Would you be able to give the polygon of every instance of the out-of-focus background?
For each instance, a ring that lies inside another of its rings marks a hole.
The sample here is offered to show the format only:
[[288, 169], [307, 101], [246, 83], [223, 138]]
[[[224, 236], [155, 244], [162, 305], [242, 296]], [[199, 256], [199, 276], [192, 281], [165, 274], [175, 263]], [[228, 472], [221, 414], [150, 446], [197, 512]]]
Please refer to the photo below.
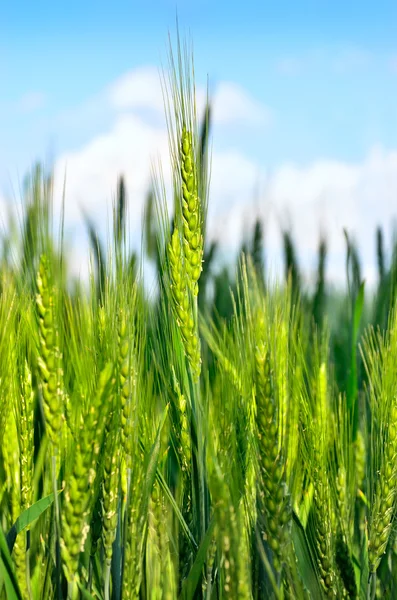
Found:
[[55, 206], [60, 207], [64, 182], [66, 194], [66, 235], [70, 241], [73, 272], [86, 276], [88, 239], [82, 213], [85, 209], [102, 235], [106, 235], [119, 174], [124, 174], [128, 198], [131, 240], [137, 249], [141, 243], [141, 216], [150, 185], [151, 164], [161, 158], [166, 184], [170, 181], [167, 133], [160, 80], [161, 68], [167, 69], [168, 33], [175, 41], [177, 16], [181, 37], [193, 41], [199, 118], [204, 114], [207, 80], [213, 109], [211, 127], [212, 165], [207, 239], [219, 241], [218, 261], [232, 262], [259, 217], [263, 224], [267, 271], [277, 274], [282, 268], [283, 232], [291, 232], [300, 266], [309, 285], [314, 278], [320, 234], [328, 240], [327, 278], [336, 285], [345, 283], [346, 242], [343, 229], [355, 240], [362, 260], [362, 275], [370, 286], [377, 280], [376, 227], [382, 226], [386, 246], [391, 252], [397, 203], [397, 3], [393, 0], [320, 2], [313, 0], [268, 2], [248, 0], [244, 2], [165, 0], [155, 2], [72, 0], [66, 3], [43, 2], [2, 2], [0, 9], [0, 225], [7, 228], [9, 208], [20, 210], [23, 178], [38, 158], [55, 169]]

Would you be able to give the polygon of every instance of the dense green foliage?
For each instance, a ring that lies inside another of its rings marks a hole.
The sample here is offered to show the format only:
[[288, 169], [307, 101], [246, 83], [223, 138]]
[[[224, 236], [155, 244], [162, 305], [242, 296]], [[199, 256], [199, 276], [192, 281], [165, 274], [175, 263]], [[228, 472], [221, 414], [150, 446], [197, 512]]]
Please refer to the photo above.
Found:
[[53, 235], [52, 179], [38, 167], [26, 183], [21, 235], [14, 226], [3, 238], [0, 275], [0, 599], [98, 598], [102, 599], [247, 598], [397, 598], [396, 509], [397, 505], [397, 315], [394, 308], [397, 252], [387, 266], [381, 229], [377, 233], [379, 284], [372, 300], [365, 299], [357, 248], [346, 233], [347, 294], [333, 292], [326, 281], [326, 240], [320, 240], [317, 281], [313, 290], [305, 288], [291, 234], [284, 230], [285, 280], [277, 286], [268, 284], [265, 272], [263, 226], [258, 220], [241, 253], [233, 276], [227, 266], [215, 272], [216, 245], [205, 245], [208, 181], [209, 107], [200, 129], [197, 124], [191, 59], [179, 49], [165, 93], [173, 174], [174, 214], [168, 215], [162, 175], [158, 171], [146, 203], [143, 254], [157, 266], [158, 293], [147, 295], [137, 256], [127, 247], [126, 190], [121, 177], [114, 209], [113, 236], [107, 252], [88, 216], [84, 216], [94, 259], [88, 286], [71, 278], [62, 235]]

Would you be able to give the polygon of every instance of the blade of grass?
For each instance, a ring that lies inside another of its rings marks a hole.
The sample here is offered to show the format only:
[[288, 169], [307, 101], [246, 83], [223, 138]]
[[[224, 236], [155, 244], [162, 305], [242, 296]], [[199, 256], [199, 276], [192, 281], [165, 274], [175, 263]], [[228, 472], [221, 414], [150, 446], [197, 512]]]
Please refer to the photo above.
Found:
[[295, 512], [293, 512], [292, 529], [291, 533], [298, 563], [299, 570], [303, 583], [310, 593], [312, 598], [319, 598], [323, 597], [323, 592], [318, 579], [312, 560], [312, 554], [310, 551], [310, 545], [305, 530]]
[[211, 542], [214, 529], [216, 523], [214, 515], [197, 552], [195, 560], [191, 568], [188, 576], [185, 580], [183, 584], [180, 596], [180, 600], [192, 600], [195, 594], [201, 573], [206, 560], [208, 548]]
[[22, 600], [22, 596], [16, 578], [11, 557], [3, 530], [0, 524], [0, 570], [1, 578], [3, 579], [7, 594], [7, 598], [13, 600], [15, 599]]
[[364, 281], [360, 286], [354, 305], [352, 325], [351, 352], [351, 357], [349, 377], [348, 381], [347, 400], [348, 409], [353, 419], [353, 442], [356, 438], [358, 425], [358, 413], [357, 398], [358, 394], [357, 369], [357, 348], [360, 325], [362, 317], [364, 302]]
[[[13, 548], [17, 535], [29, 526], [36, 520], [51, 506], [54, 501], [54, 494], [52, 493], [38, 501], [24, 511], [17, 519], [8, 532], [6, 536], [7, 543], [10, 553], [12, 553]], [[59, 490], [58, 494], [62, 493], [63, 490]]]

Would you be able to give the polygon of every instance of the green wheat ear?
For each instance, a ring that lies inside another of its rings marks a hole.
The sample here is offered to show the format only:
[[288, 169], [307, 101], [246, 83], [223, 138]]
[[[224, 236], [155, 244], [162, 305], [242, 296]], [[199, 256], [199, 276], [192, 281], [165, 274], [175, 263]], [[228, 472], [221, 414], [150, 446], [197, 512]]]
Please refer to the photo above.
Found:
[[281, 571], [286, 546], [288, 545], [288, 533], [286, 528], [291, 518], [291, 510], [285, 477], [285, 464], [283, 456], [279, 450], [277, 442], [278, 436], [278, 428], [277, 409], [274, 395], [273, 378], [270, 354], [264, 343], [260, 343], [257, 348], [255, 357], [257, 380], [256, 402], [257, 406], [257, 430], [260, 470], [260, 483], [258, 487], [259, 499], [266, 517], [266, 533], [268, 543], [273, 552], [275, 571]]
[[58, 332], [55, 321], [54, 293], [50, 283], [50, 274], [47, 256], [42, 255], [37, 276], [37, 283], [38, 293], [36, 297], [36, 303], [38, 312], [39, 328], [40, 352], [38, 359], [38, 363], [41, 385], [44, 413], [49, 436], [55, 448], [59, 445], [59, 436], [64, 417], [63, 404], [61, 357], [58, 345]]
[[[130, 454], [128, 443], [130, 437], [131, 421], [132, 416], [131, 395], [132, 387], [134, 384], [134, 373], [130, 348], [131, 343], [127, 329], [126, 315], [121, 308], [119, 312], [117, 335], [118, 333], [118, 352], [117, 356], [118, 364], [118, 371], [120, 392], [119, 396], [121, 405], [120, 407], [121, 411], [120, 415], [121, 421], [120, 434], [121, 432], [121, 444], [125, 454], [128, 458]], [[129, 457], [127, 462], [131, 461]]]
[[182, 187], [182, 202], [183, 224], [184, 246], [185, 262], [189, 283], [195, 296], [198, 294], [198, 280], [200, 276], [202, 268], [203, 244], [203, 238], [201, 228], [201, 213], [200, 200], [198, 196], [197, 173], [196, 174], [195, 160], [192, 142], [192, 134], [184, 127], [182, 132], [181, 145], [181, 165]]
[[112, 548], [116, 536], [117, 520], [117, 506], [119, 495], [120, 450], [119, 443], [116, 433], [117, 429], [113, 429], [108, 438], [106, 445], [106, 449], [104, 461], [104, 470], [102, 484], [102, 517], [103, 521], [102, 538], [104, 552], [105, 554], [107, 567], [110, 568], [113, 549]]
[[[83, 551], [88, 532], [88, 517], [95, 479], [97, 475], [99, 456], [103, 441], [106, 422], [109, 418], [109, 398], [112, 386], [112, 366], [109, 362], [99, 375], [97, 385], [86, 414], [81, 419], [76, 441], [72, 470], [67, 480], [64, 491], [64, 501], [62, 509], [62, 526], [61, 553], [65, 575], [68, 582], [73, 582], [77, 571], [80, 552]], [[93, 445], [93, 431], [95, 436]]]
[[29, 366], [25, 358], [20, 377], [20, 401], [19, 424], [20, 464], [21, 492], [21, 509], [26, 510], [32, 503], [33, 494], [32, 491], [33, 467], [34, 449], [34, 392], [32, 388], [32, 378]]
[[201, 369], [200, 343], [195, 322], [193, 308], [189, 297], [189, 293], [187, 285], [187, 278], [180, 240], [180, 236], [177, 226], [174, 230], [168, 249], [171, 279], [171, 289], [173, 302], [173, 306], [176, 318], [181, 334], [186, 354], [194, 376], [197, 381], [199, 377]]
[[397, 402], [391, 407], [390, 414], [390, 420], [388, 424], [388, 430], [384, 445], [383, 463], [381, 467], [375, 487], [375, 493], [371, 509], [369, 535], [368, 553], [371, 573], [375, 573], [385, 552], [392, 531], [393, 523], [393, 515], [395, 515], [396, 495], [396, 487], [397, 469], [396, 465], [397, 447]]

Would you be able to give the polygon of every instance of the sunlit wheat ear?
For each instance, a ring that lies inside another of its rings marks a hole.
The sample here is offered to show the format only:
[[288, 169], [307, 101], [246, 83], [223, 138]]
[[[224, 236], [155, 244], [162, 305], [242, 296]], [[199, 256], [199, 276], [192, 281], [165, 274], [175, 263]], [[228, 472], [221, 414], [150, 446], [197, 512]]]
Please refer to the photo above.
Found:
[[119, 389], [121, 417], [120, 429], [121, 435], [121, 443], [124, 453], [127, 457], [127, 466], [130, 466], [130, 451], [129, 444], [131, 440], [131, 429], [133, 416], [132, 411], [132, 396], [133, 388], [136, 383], [136, 374], [134, 371], [133, 358], [133, 346], [127, 328], [127, 320], [125, 311], [120, 310], [118, 317], [118, 353], [117, 357], [118, 363]]
[[128, 530], [128, 538], [125, 547], [125, 558], [123, 580], [123, 597], [127, 600], [134, 600], [139, 597], [139, 593], [142, 577], [142, 560], [140, 547], [141, 545], [138, 536], [143, 528], [143, 524], [136, 521], [140, 518], [135, 509], [129, 511], [127, 524]]
[[27, 361], [25, 359], [20, 379], [20, 405], [18, 415], [20, 454], [21, 499], [21, 509], [25, 511], [32, 503], [32, 489], [33, 469], [34, 447], [34, 393], [32, 387], [32, 375]]
[[365, 337], [363, 345], [363, 356], [369, 382], [367, 387], [368, 397], [371, 414], [371, 432], [372, 436], [369, 474], [371, 475], [369, 488], [370, 506], [368, 522], [368, 552], [370, 573], [376, 573], [387, 547], [393, 527], [397, 502], [397, 397], [396, 393], [397, 385], [396, 369], [397, 349], [397, 312], [394, 308], [389, 317], [389, 325], [385, 335], [377, 334], [371, 329]]
[[138, 449], [132, 461], [132, 467], [130, 497], [129, 503], [126, 508], [126, 539], [124, 551], [125, 555], [124, 560], [123, 585], [122, 597], [128, 600], [134, 600], [139, 597], [139, 592], [143, 574], [143, 562], [145, 543], [145, 533], [147, 525], [147, 514], [145, 514], [145, 499], [142, 494], [145, 477], [145, 471], [141, 453]]
[[236, 509], [232, 500], [229, 487], [220, 475], [214, 473], [211, 477], [211, 484], [215, 509], [217, 517], [217, 546], [220, 556], [220, 566], [222, 570], [222, 597], [229, 598], [239, 598], [247, 600], [251, 597], [250, 590], [250, 578], [248, 566], [248, 545], [243, 524], [242, 506]]
[[396, 484], [397, 476], [397, 400], [394, 400], [390, 412], [390, 419], [385, 434], [385, 439], [382, 465], [376, 479], [375, 488], [375, 492], [371, 511], [369, 527], [369, 549], [368, 553], [371, 573], [375, 573], [386, 550], [393, 524], [393, 516], [395, 511], [397, 488]]
[[314, 422], [312, 428], [313, 451], [312, 452], [313, 467], [312, 475], [314, 487], [314, 496], [313, 500], [316, 548], [317, 552], [317, 563], [321, 576], [320, 580], [326, 597], [333, 598], [339, 594], [340, 581], [336, 570], [334, 540], [332, 533], [332, 506], [331, 489], [328, 480], [331, 474], [327, 468], [327, 454], [329, 447], [330, 431], [333, 421], [333, 415], [329, 405], [329, 381], [326, 360], [316, 366], [317, 371], [312, 385], [315, 396]]
[[187, 275], [183, 258], [182, 250], [179, 231], [175, 227], [168, 248], [171, 282], [171, 289], [174, 312], [178, 326], [180, 330], [185, 350], [187, 356], [195, 379], [199, 379], [201, 368], [200, 343], [196, 327], [195, 318], [187, 284]]
[[179, 382], [177, 379], [174, 367], [172, 365], [172, 377], [174, 390], [177, 398], [177, 406], [179, 414], [179, 422], [176, 433], [178, 446], [177, 449], [179, 455], [182, 471], [187, 474], [190, 470], [191, 462], [191, 445], [189, 421], [187, 409], [186, 395], [182, 394]]
[[172, 556], [172, 545], [170, 542], [168, 532], [169, 521], [167, 509], [159, 485], [155, 483], [149, 504], [148, 527], [148, 537], [146, 551], [146, 557], [147, 571], [149, 572], [148, 585], [153, 597], [162, 598], [165, 600], [171, 600], [177, 596], [177, 584], [175, 578], [176, 574], [175, 563]]
[[198, 294], [198, 281], [202, 268], [203, 245], [201, 208], [198, 194], [197, 173], [193, 148], [192, 134], [183, 127], [181, 143], [181, 160], [182, 194], [183, 232], [184, 242], [183, 248], [185, 257], [185, 263], [188, 282], [195, 296]]
[[[34, 466], [34, 400], [35, 396], [32, 387], [32, 378], [30, 369], [25, 358], [19, 374], [20, 384], [16, 390], [16, 412], [15, 412], [19, 446], [19, 467], [18, 480], [14, 482], [13, 496], [18, 500], [18, 515], [30, 507], [33, 502], [33, 491], [32, 487]], [[18, 535], [13, 551], [14, 559], [16, 563], [19, 582], [23, 595], [27, 597], [28, 580], [30, 575], [27, 565], [26, 553], [27, 541], [30, 531], [30, 527]]]
[[[20, 472], [19, 468], [20, 460], [20, 453], [18, 447], [15, 443], [17, 436], [17, 426], [14, 412], [10, 411], [8, 415], [4, 432], [0, 443], [0, 447], [5, 478], [5, 487], [8, 493], [9, 503], [8, 510], [10, 511], [9, 518], [9, 527], [16, 520], [21, 511], [21, 499]], [[17, 577], [22, 592], [26, 598], [26, 572], [25, 555], [26, 541], [24, 531], [16, 537], [12, 555], [13, 561], [15, 565]]]
[[119, 495], [120, 452], [118, 439], [116, 436], [116, 429], [113, 429], [107, 441], [104, 463], [104, 469], [102, 483], [102, 517], [103, 521], [102, 536], [102, 541], [106, 559], [107, 569], [110, 569], [111, 560], [113, 551], [112, 547], [116, 536], [117, 520], [117, 507]]
[[277, 571], [281, 571], [287, 538], [286, 526], [291, 518], [291, 508], [285, 478], [285, 465], [283, 456], [278, 447], [278, 432], [277, 409], [272, 378], [271, 360], [269, 352], [264, 343], [260, 342], [257, 347], [255, 355], [256, 371], [257, 442], [258, 446], [260, 475], [258, 489], [259, 503], [266, 516], [265, 522], [266, 526], [265, 536], [274, 556], [274, 565]]
[[58, 345], [58, 333], [55, 315], [54, 294], [50, 281], [50, 274], [47, 256], [43, 255], [40, 260], [39, 270], [37, 276], [37, 284], [38, 292], [36, 298], [39, 326], [39, 338], [40, 344], [38, 362], [44, 413], [49, 436], [55, 449], [59, 446], [61, 429], [64, 417], [62, 383], [61, 357]]
[[[76, 441], [74, 458], [71, 472], [67, 479], [64, 492], [62, 516], [62, 528], [61, 551], [65, 575], [69, 582], [73, 582], [76, 574], [80, 552], [83, 550], [88, 531], [88, 511], [92, 497], [93, 485], [97, 474], [99, 454], [102, 446], [104, 432], [109, 413], [109, 405], [108, 401], [112, 385], [111, 377], [113, 368], [108, 363], [99, 376], [97, 386], [87, 412], [81, 419]], [[92, 432], [95, 432], [94, 444], [92, 438]]]

